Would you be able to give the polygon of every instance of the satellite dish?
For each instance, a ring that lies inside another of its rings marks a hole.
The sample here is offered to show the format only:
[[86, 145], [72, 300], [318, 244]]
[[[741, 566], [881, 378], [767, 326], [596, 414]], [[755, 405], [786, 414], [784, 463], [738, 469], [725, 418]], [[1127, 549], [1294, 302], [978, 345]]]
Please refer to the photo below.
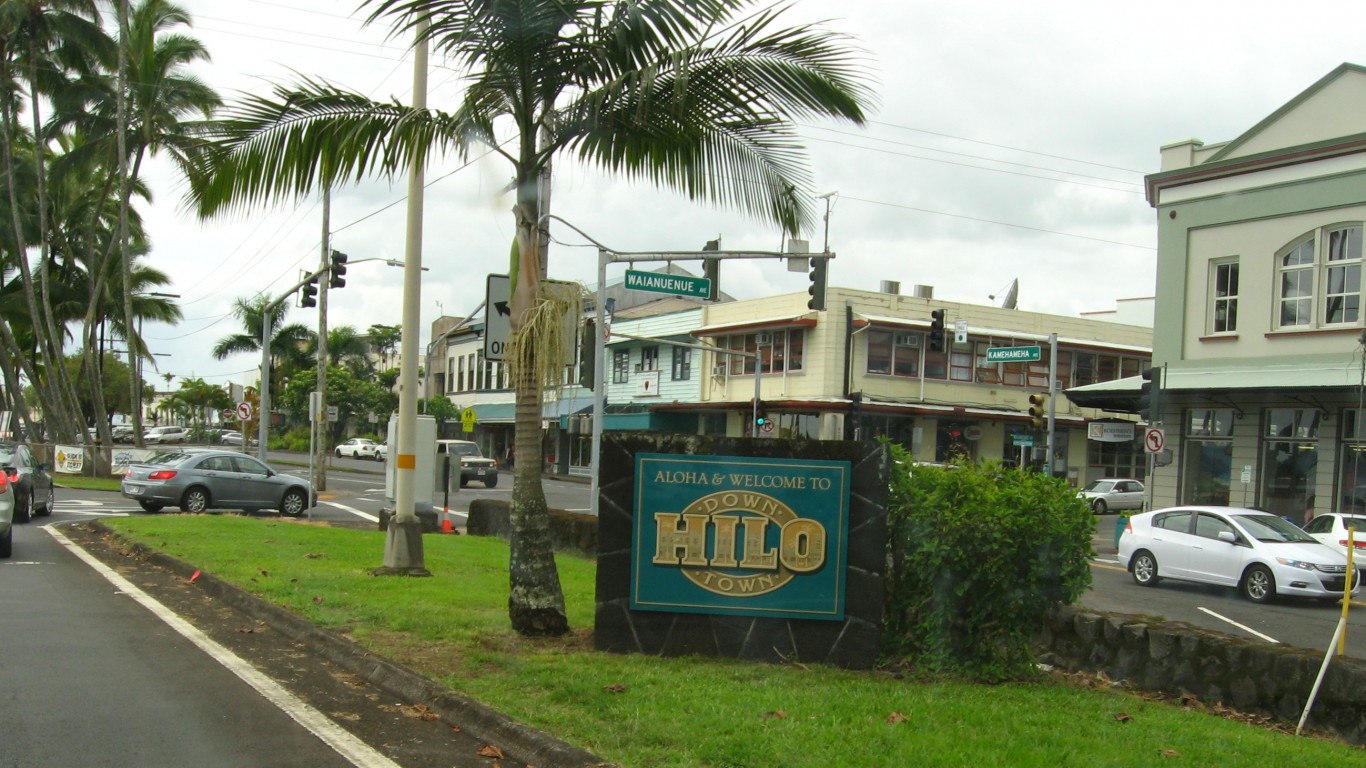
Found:
[[1018, 279], [1014, 279], [1011, 284], [1003, 300], [1001, 305], [1003, 309], [1017, 309], [1018, 285]]

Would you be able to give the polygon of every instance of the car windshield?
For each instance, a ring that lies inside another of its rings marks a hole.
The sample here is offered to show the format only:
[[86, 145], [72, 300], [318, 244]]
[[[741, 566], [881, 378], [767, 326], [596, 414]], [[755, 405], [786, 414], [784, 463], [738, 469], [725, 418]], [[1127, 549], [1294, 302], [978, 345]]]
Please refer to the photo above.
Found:
[[1098, 480], [1091, 483], [1083, 489], [1086, 492], [1099, 492], [1097, 493], [1108, 492], [1113, 486], [1113, 481]]
[[1267, 515], [1239, 515], [1234, 518], [1251, 536], [1261, 542], [1274, 543], [1312, 543], [1316, 541], [1292, 523], [1277, 516]]
[[481, 456], [480, 452], [475, 444], [450, 444], [448, 448], [448, 452], [456, 455], [465, 456]]

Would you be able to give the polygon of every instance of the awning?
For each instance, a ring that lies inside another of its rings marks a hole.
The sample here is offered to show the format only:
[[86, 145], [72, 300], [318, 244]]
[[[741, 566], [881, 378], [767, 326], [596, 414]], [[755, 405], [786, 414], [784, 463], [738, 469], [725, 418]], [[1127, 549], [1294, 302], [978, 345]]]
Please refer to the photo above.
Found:
[[698, 337], [724, 335], [766, 328], [787, 327], [794, 326], [813, 327], [817, 324], [816, 313], [812, 312], [801, 315], [751, 319], [703, 327], [691, 331], [691, 335]]
[[[480, 403], [470, 406], [475, 411], [477, 424], [514, 424], [516, 407], [514, 403]], [[592, 396], [586, 397], [569, 397], [546, 402], [543, 406], [542, 420], [559, 422], [561, 416], [578, 412], [586, 408], [591, 408], [593, 401]]]
[[[1272, 390], [1339, 389], [1355, 388], [1359, 383], [1361, 372], [1348, 364], [1310, 364], [1306, 365], [1204, 368], [1188, 368], [1168, 370], [1161, 389], [1165, 392], [1200, 393], [1228, 393]], [[1140, 406], [1138, 400], [1143, 379], [1139, 375], [1068, 389], [1063, 393], [1078, 406], [1103, 408], [1109, 410], [1136, 412]]]

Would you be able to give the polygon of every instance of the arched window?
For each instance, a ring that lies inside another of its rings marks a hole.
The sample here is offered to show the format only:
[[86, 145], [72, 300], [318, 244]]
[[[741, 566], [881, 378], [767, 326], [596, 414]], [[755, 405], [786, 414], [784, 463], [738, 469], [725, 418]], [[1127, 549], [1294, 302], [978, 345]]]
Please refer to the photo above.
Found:
[[1295, 241], [1277, 253], [1278, 316], [1277, 327], [1284, 329], [1357, 324], [1361, 316], [1363, 227], [1360, 223], [1332, 225], [1312, 232]]

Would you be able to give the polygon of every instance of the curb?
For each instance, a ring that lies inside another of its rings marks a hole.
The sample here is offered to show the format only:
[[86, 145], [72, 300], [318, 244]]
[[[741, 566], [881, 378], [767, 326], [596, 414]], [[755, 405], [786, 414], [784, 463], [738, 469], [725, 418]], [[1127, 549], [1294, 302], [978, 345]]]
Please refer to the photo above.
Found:
[[[613, 765], [584, 750], [510, 718], [484, 704], [451, 691], [405, 667], [361, 648], [354, 642], [335, 633], [315, 626], [294, 615], [210, 574], [202, 572], [195, 582], [206, 594], [258, 620], [263, 621], [292, 640], [303, 644], [318, 655], [390, 694], [410, 702], [427, 704], [447, 725], [457, 726], [476, 737], [499, 745], [511, 758], [529, 765], [606, 768]], [[137, 556], [188, 581], [196, 569], [184, 562], [140, 544], [125, 542]], [[91, 521], [91, 528], [105, 535], [118, 536], [99, 521]]]

